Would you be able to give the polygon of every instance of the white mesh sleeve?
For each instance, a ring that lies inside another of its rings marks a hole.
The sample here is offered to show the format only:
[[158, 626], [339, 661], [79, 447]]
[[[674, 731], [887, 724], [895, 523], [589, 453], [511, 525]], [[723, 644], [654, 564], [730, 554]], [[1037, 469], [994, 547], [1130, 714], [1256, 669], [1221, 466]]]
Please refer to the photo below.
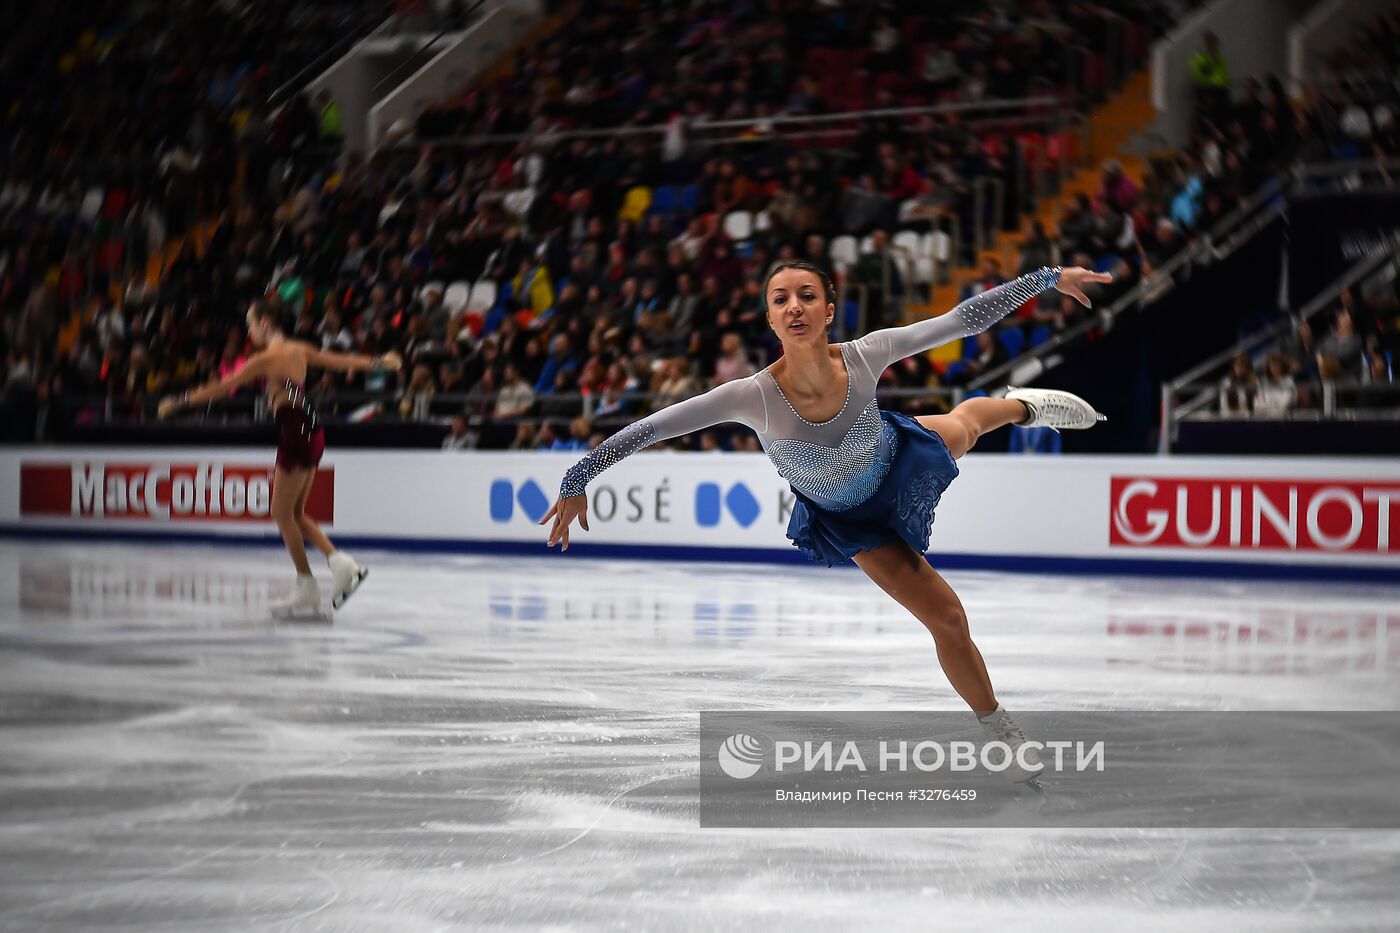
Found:
[[945, 314], [907, 325], [874, 331], [854, 342], [876, 376], [892, 363], [951, 341], [981, 333], [1040, 293], [1054, 287], [1059, 281], [1061, 267], [1043, 268], [986, 291], [963, 302]]
[[725, 383], [701, 395], [676, 403], [623, 428], [586, 455], [565, 473], [560, 492], [561, 497], [582, 494], [589, 482], [607, 468], [635, 452], [657, 442], [722, 423], [737, 422], [757, 431], [766, 430], [766, 418], [762, 393], [752, 376]]

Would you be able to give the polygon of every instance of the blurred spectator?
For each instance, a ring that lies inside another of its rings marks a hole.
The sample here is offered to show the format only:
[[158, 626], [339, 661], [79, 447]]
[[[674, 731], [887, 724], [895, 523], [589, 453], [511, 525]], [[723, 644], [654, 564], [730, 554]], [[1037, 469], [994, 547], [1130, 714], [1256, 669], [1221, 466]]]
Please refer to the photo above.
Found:
[[565, 333], [556, 333], [550, 340], [548, 353], [534, 386], [535, 394], [542, 394], [554, 391], [556, 379], [562, 370], [575, 371], [578, 367], [578, 361], [572, 352], [571, 341]]
[[867, 313], [865, 325], [869, 331], [897, 323], [904, 293], [904, 284], [890, 247], [889, 234], [883, 229], [875, 229], [870, 236], [868, 249], [861, 254], [851, 275], [851, 284], [864, 290]]
[[978, 277], [968, 284], [962, 293], [961, 300], [967, 299], [1005, 283], [1006, 279], [1002, 276], [1000, 261], [995, 257], [989, 256], [984, 259], [980, 268]]
[[1217, 119], [1228, 106], [1231, 81], [1228, 63], [1215, 33], [1207, 31], [1203, 36], [1203, 47], [1194, 53], [1189, 61], [1189, 68], [1196, 101], [1196, 112], [1207, 119]]
[[592, 426], [588, 419], [583, 417], [577, 417], [570, 421], [569, 433], [568, 437], [557, 439], [552, 446], [554, 450], [577, 451], [588, 451], [589, 447], [589, 438], [592, 433]]
[[1054, 244], [1048, 236], [1040, 219], [1030, 218], [1026, 223], [1023, 233], [1016, 273], [1018, 276], [1027, 274], [1042, 267], [1055, 265]]
[[436, 384], [430, 367], [424, 363], [420, 363], [413, 367], [412, 377], [401, 398], [398, 408], [400, 417], [422, 419], [427, 413], [427, 403], [436, 392]]
[[494, 414], [497, 419], [508, 419], [521, 417], [527, 414], [535, 403], [535, 393], [514, 364], [507, 364], [504, 370], [503, 383], [498, 393]]
[[1004, 364], [1007, 360], [1007, 354], [1002, 344], [992, 331], [985, 331], [975, 337], [975, 350], [972, 356], [964, 359], [962, 375], [957, 381], [965, 383]]
[[1222, 381], [1219, 394], [1221, 413], [1247, 415], [1251, 410], [1252, 402], [1258, 387], [1256, 377], [1249, 358], [1246, 354], [1240, 353], [1233, 359], [1230, 371]]
[[1139, 240], [1143, 259], [1142, 270], [1143, 274], [1152, 273], [1179, 251], [1183, 242], [1176, 226], [1170, 218], [1160, 217], [1148, 233]]
[[1109, 159], [1103, 164], [1100, 180], [1100, 185], [1096, 199], [1098, 204], [1111, 211], [1130, 212], [1136, 204], [1139, 191], [1138, 185], [1124, 172], [1122, 164], [1116, 159]]
[[658, 409], [700, 393], [702, 387], [693, 374], [690, 360], [685, 357], [675, 357], [660, 363], [653, 389], [657, 396], [653, 408]]
[[532, 422], [522, 421], [517, 424], [513, 438], [507, 448], [511, 450], [532, 450], [537, 449], [536, 428]]
[[720, 355], [715, 364], [715, 375], [711, 385], [717, 385], [753, 374], [755, 370], [747, 351], [739, 334], [734, 332], [724, 334], [720, 342]]
[[1281, 352], [1270, 353], [1267, 359], [1263, 376], [1258, 382], [1254, 395], [1253, 410], [1256, 415], [1263, 417], [1279, 417], [1296, 407], [1298, 393], [1297, 387], [1292, 375], [1290, 362]]
[[1329, 357], [1335, 359], [1343, 374], [1349, 378], [1360, 378], [1364, 367], [1364, 361], [1362, 356], [1363, 342], [1356, 332], [1352, 315], [1348, 309], [1340, 308], [1334, 314], [1329, 333], [1317, 343], [1316, 354], [1319, 360], [1319, 371], [1322, 367], [1320, 360]]
[[344, 138], [344, 125], [343, 112], [339, 103], [333, 99], [327, 90], [323, 89], [316, 94], [316, 102], [319, 114], [319, 134], [322, 142], [333, 143], [338, 142]]
[[465, 414], [460, 413], [453, 416], [448, 434], [444, 438], [441, 446], [443, 451], [456, 451], [474, 449], [479, 445], [479, 435], [475, 432], [469, 431], [467, 418]]

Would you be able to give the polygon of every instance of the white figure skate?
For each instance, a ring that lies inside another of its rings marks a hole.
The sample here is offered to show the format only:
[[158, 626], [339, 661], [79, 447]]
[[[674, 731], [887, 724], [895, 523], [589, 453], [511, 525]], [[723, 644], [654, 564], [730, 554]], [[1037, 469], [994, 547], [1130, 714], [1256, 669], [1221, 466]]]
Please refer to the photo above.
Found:
[[368, 568], [358, 565], [351, 556], [340, 550], [336, 550], [326, 558], [333, 575], [332, 598], [332, 607], [337, 610], [341, 608], [368, 575]]
[[322, 608], [320, 590], [312, 576], [298, 576], [296, 587], [288, 598], [274, 604], [271, 608], [271, 615], [279, 621], [331, 623], [332, 619], [331, 614]]
[[[994, 711], [979, 719], [989, 742], [996, 741], [1004, 743], [1011, 749], [1012, 759], [1008, 768], [1002, 772], [1013, 783], [1025, 783], [1039, 790], [1038, 776], [1043, 771], [1038, 749], [1034, 747], [1028, 748], [1022, 756], [1019, 749], [1029, 740], [1019, 725], [1000, 704]], [[1020, 763], [1022, 757], [1030, 768], [1023, 768]]]
[[1009, 387], [1005, 397], [1022, 402], [1030, 411], [1030, 418], [1019, 425], [1023, 427], [1048, 427], [1054, 430], [1069, 429], [1080, 430], [1090, 428], [1107, 419], [1083, 399], [1071, 393], [1057, 390]]

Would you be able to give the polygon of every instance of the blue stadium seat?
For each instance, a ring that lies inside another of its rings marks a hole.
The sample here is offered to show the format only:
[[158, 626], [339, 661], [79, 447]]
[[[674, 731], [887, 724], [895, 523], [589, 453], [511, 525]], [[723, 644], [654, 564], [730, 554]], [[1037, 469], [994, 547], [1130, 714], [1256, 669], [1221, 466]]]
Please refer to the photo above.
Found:
[[683, 189], [681, 195], [681, 210], [689, 216], [694, 213], [698, 204], [700, 193], [700, 186], [692, 184]]
[[998, 332], [997, 336], [1009, 356], [1016, 357], [1022, 352], [1025, 344], [1025, 337], [1022, 331], [1016, 328], [1004, 328]]
[[1029, 345], [1031, 349], [1042, 345], [1048, 342], [1053, 337], [1053, 332], [1050, 326], [1046, 325], [1042, 325], [1035, 328], [1031, 333], [1029, 340]]
[[676, 186], [660, 186], [654, 191], [649, 213], [665, 215], [670, 215], [676, 211], [679, 200], [679, 194]]

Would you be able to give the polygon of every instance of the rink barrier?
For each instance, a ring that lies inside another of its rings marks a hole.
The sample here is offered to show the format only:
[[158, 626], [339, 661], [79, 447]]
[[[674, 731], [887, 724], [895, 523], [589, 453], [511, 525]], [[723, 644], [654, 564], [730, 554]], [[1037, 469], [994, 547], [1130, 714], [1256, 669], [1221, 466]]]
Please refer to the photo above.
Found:
[[[1069, 573], [1157, 574], [1400, 581], [1400, 462], [1361, 458], [1130, 457], [973, 455], [960, 462], [961, 472], [937, 508], [930, 559], [940, 568]], [[266, 517], [271, 459], [247, 449], [34, 448], [0, 451], [0, 534], [22, 537], [277, 544], [275, 528]], [[446, 552], [545, 555], [546, 529], [535, 524], [553, 501], [559, 477], [577, 456], [551, 453], [455, 453], [411, 451], [332, 451], [317, 478], [319, 518], [335, 540], [348, 546]], [[784, 536], [794, 496], [762, 455], [660, 452], [637, 455], [607, 471], [589, 487], [591, 532], [574, 529], [569, 556], [810, 564]]]
[[[925, 558], [937, 570], [979, 570], [1039, 574], [1103, 576], [1149, 576], [1224, 579], [1297, 580], [1374, 583], [1400, 583], [1400, 570], [1387, 567], [1322, 566], [1255, 562], [1118, 558], [1075, 558], [1029, 555], [985, 555], [927, 552]], [[538, 543], [477, 541], [465, 539], [414, 538], [335, 535], [335, 544], [350, 550], [375, 549], [411, 553], [554, 557], [584, 559], [695, 561], [710, 563], [763, 563], [826, 570], [825, 566], [812, 562], [794, 548], [691, 548], [680, 546], [644, 546], [571, 543], [569, 552], [561, 556], [556, 549], [548, 552]], [[280, 536], [233, 536], [208, 533], [175, 534], [156, 532], [39, 528], [18, 525], [0, 526], [0, 538], [177, 546], [194, 544], [282, 549]], [[832, 569], [855, 571], [854, 563]]]

